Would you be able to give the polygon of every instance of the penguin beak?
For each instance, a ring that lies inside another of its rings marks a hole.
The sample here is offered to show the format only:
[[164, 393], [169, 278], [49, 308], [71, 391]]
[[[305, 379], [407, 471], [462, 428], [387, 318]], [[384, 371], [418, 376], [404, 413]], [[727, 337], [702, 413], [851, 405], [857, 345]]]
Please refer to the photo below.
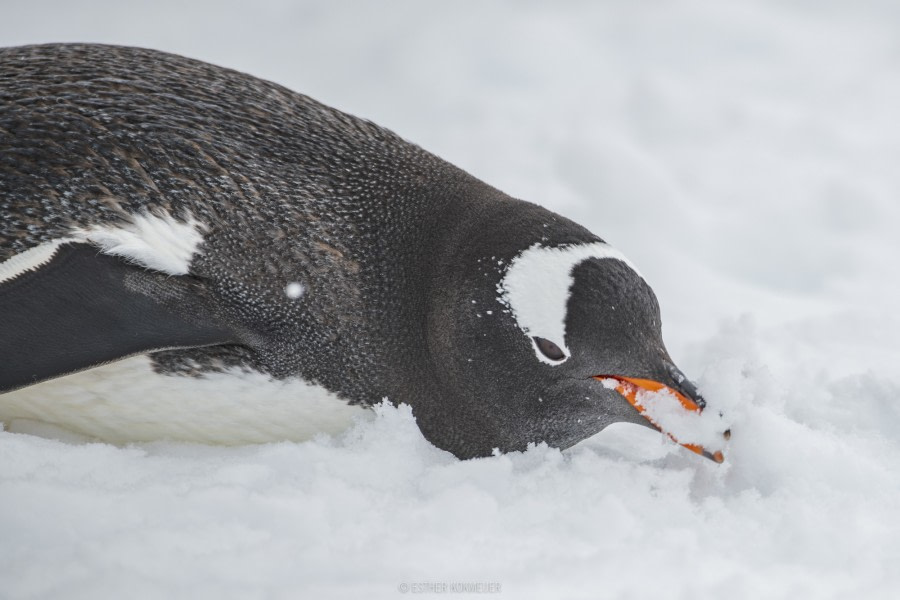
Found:
[[[612, 387], [618, 392], [646, 419], [658, 430], [664, 433], [677, 443], [697, 454], [719, 463], [725, 461], [722, 451], [709, 452], [700, 445], [680, 442], [673, 434], [663, 429], [653, 418], [648, 410], [648, 406], [642, 402], [642, 392], [664, 393], [669, 395], [679, 402], [682, 409], [691, 413], [700, 414], [705, 406], [705, 402], [697, 395], [697, 401], [678, 391], [661, 383], [651, 380], [619, 376], [594, 376], [608, 387]], [[726, 440], [730, 437], [730, 431], [725, 431], [724, 436]]]

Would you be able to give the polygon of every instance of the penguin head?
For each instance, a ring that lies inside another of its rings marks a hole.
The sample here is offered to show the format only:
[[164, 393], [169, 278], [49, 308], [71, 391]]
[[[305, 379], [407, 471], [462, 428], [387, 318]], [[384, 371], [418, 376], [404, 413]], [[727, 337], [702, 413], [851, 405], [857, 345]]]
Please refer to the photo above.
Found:
[[[488, 455], [494, 450], [524, 450], [529, 443], [543, 443], [565, 449], [616, 422], [631, 422], [662, 430], [639, 400], [644, 391], [664, 392], [683, 411], [700, 413], [706, 404], [696, 388], [674, 364], [663, 344], [659, 303], [652, 289], [634, 265], [617, 250], [575, 224], [546, 211], [532, 210], [540, 219], [504, 229], [493, 227], [479, 235], [469, 232], [467, 245], [458, 249], [452, 277], [444, 277], [451, 293], [440, 294], [444, 301], [432, 311], [428, 343], [444, 394], [440, 411], [453, 411], [453, 418], [429, 419], [428, 410], [419, 419], [423, 431], [436, 443], [462, 457]], [[721, 463], [721, 453], [712, 454], [697, 445], [684, 446]]]

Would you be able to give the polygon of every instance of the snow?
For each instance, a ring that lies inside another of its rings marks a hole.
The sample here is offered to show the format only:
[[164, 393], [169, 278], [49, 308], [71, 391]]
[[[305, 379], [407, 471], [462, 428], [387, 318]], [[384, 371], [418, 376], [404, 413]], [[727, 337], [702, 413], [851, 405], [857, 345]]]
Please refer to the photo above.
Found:
[[305, 291], [305, 286], [298, 282], [289, 282], [285, 288], [285, 294], [289, 299], [293, 299], [295, 300], [300, 298], [304, 295]]
[[674, 360], [733, 423], [723, 465], [702, 459], [646, 428], [618, 425], [565, 452], [539, 446], [522, 453], [461, 462], [425, 442], [406, 408], [387, 408], [345, 433], [304, 442], [226, 448], [168, 443], [114, 447], [0, 432], [0, 576], [4, 598], [387, 598], [436, 593], [458, 583], [483, 583], [492, 598], [894, 598], [900, 585], [900, 317], [897, 313], [900, 204], [900, 118], [900, 6], [890, 1], [597, 3], [476, 2], [294, 3], [271, 0], [257, 3], [160, 1], [143, 6], [106, 0], [92, 3], [8, 2], [0, 22], [0, 43], [100, 41], [157, 47], [249, 71], [386, 126], [517, 197], [536, 201], [587, 226], [638, 264], [661, 300], [665, 338]]
[[[567, 360], [571, 353], [565, 342], [565, 324], [568, 301], [573, 281], [572, 272], [577, 265], [590, 258], [620, 260], [637, 273], [636, 268], [621, 252], [604, 243], [578, 244], [561, 247], [546, 247], [536, 243], [513, 258], [498, 287], [498, 300], [509, 307], [520, 329], [531, 338], [533, 349], [538, 359], [545, 364], [558, 365]], [[555, 343], [565, 353], [561, 360], [553, 360], [544, 355], [537, 347], [534, 336], [545, 338]]]

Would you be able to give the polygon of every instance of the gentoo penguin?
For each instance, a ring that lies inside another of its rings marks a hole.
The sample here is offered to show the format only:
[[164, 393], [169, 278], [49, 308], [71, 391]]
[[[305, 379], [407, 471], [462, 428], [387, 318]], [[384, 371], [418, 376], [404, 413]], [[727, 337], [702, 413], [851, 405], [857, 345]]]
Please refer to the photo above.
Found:
[[[462, 458], [525, 449], [530, 442], [566, 448], [618, 421], [658, 425], [640, 399], [645, 392], [663, 390], [684, 412], [699, 412], [706, 403], [669, 357], [662, 340], [659, 306], [651, 288], [632, 263], [590, 231], [537, 205], [512, 198], [382, 128], [274, 84], [224, 68], [153, 50], [97, 45], [63, 44], [0, 48], [0, 420], [46, 423], [112, 442], [164, 438], [233, 443], [302, 438], [339, 427], [381, 400], [409, 404], [426, 439]], [[721, 460], [721, 454], [691, 444], [693, 451]]]

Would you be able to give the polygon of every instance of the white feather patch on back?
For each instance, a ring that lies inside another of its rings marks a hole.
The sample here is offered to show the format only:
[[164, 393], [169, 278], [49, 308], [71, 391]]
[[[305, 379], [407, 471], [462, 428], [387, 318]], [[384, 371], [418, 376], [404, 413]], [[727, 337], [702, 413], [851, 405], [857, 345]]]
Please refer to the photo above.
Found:
[[132, 216], [131, 223], [113, 225], [107, 224], [74, 229], [71, 235], [77, 240], [87, 242], [100, 248], [102, 253], [122, 257], [132, 263], [172, 275], [183, 275], [188, 273], [191, 261], [203, 239], [201, 232], [205, 227], [188, 214], [183, 222], [166, 213], [159, 215], [146, 212]]
[[11, 280], [28, 271], [35, 270], [47, 263], [52, 259], [60, 246], [66, 243], [76, 241], [71, 238], [63, 238], [44, 243], [13, 256], [0, 264], [0, 283]]
[[369, 409], [348, 403], [326, 389], [299, 379], [276, 381], [264, 374], [233, 369], [223, 373], [211, 373], [201, 377], [160, 375], [153, 371], [149, 357], [142, 355], [48, 381], [0, 395], [0, 419], [10, 431], [32, 433], [59, 430], [117, 444], [163, 440], [233, 445], [282, 441], [303, 441], [321, 433], [333, 434], [342, 431], [358, 419], [372, 415]]
[[544, 338], [557, 344], [566, 355], [562, 360], [554, 361], [543, 355], [532, 340], [532, 344], [538, 359], [547, 364], [555, 365], [564, 362], [571, 354], [565, 342], [565, 320], [570, 291], [573, 282], [572, 271], [580, 263], [591, 258], [620, 260], [641, 276], [639, 271], [622, 253], [606, 243], [596, 242], [558, 247], [544, 247], [536, 243], [515, 257], [512, 261], [498, 287], [501, 301], [509, 307], [519, 327], [527, 336]]

